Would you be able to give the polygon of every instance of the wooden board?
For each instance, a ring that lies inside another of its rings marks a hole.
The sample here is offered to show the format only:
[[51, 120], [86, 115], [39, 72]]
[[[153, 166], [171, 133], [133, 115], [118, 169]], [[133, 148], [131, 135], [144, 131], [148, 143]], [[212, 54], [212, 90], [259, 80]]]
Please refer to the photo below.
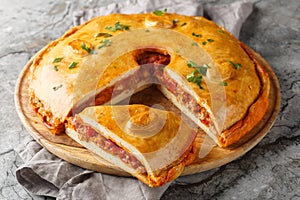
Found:
[[[15, 94], [15, 103], [17, 111], [22, 122], [29, 133], [38, 143], [57, 156], [71, 163], [87, 169], [121, 176], [131, 176], [119, 168], [111, 164], [100, 157], [93, 154], [67, 136], [66, 134], [58, 135], [53, 135], [44, 125], [36, 115], [29, 104], [27, 91], [28, 87], [28, 83], [27, 80], [29, 72], [29, 67], [32, 61], [29, 61], [20, 74], [16, 85]], [[201, 172], [221, 166], [234, 160], [241, 156], [254, 147], [266, 135], [273, 124], [279, 111], [280, 105], [280, 88], [278, 80], [272, 69], [264, 59], [258, 54], [254, 52], [256, 57], [263, 65], [269, 74], [271, 84], [270, 85], [269, 107], [267, 112], [262, 121], [240, 142], [239, 146], [235, 145], [235, 148], [227, 149], [209, 145], [208, 141], [203, 142], [209, 138], [204, 133], [200, 131], [197, 137], [197, 144], [200, 150], [201, 154], [191, 165], [185, 167], [185, 169], [182, 175], [186, 175]], [[150, 98], [146, 100], [150, 103], [148, 104], [160, 103], [169, 108], [167, 109], [178, 112], [178, 109], [167, 100], [157, 90], [150, 88], [137, 94], [130, 100], [133, 102], [140, 101], [140, 98]], [[153, 95], [153, 91], [158, 94]], [[151, 99], [154, 95], [156, 97]]]

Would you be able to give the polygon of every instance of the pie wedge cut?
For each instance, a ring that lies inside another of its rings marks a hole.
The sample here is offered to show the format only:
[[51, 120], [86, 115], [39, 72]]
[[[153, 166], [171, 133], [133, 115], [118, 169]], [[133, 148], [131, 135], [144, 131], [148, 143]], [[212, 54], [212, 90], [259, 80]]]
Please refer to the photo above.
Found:
[[192, 129], [178, 116], [174, 113], [141, 105], [136, 105], [110, 106], [101, 106], [89, 107], [85, 109], [80, 113], [76, 114], [74, 118], [70, 118], [66, 131], [69, 136], [89, 150], [115, 165], [128, 172], [146, 184], [152, 187], [161, 186], [178, 177], [184, 169], [184, 166], [192, 162], [196, 156], [196, 148], [195, 139], [197, 131]]

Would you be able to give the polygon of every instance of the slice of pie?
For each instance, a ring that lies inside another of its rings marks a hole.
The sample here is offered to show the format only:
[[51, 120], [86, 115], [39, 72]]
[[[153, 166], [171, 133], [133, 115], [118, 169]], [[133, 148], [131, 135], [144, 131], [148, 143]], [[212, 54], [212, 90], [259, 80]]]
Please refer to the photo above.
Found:
[[94, 153], [131, 174], [151, 187], [161, 186], [178, 177], [184, 169], [184, 166], [192, 162], [196, 156], [196, 144], [195, 140], [196, 134], [196, 130], [191, 129], [181, 118], [174, 113], [137, 104], [125, 106], [101, 106], [89, 107], [83, 110], [80, 114], [76, 114], [74, 118], [70, 118], [65, 132], [76, 141]]

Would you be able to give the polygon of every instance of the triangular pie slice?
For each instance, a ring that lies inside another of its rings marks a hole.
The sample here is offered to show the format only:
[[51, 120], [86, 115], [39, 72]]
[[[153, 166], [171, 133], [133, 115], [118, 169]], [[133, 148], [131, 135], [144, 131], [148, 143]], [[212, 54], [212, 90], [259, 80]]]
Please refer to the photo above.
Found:
[[124, 170], [130, 173], [148, 185], [152, 187], [160, 186], [178, 177], [184, 169], [184, 166], [192, 162], [196, 155], [195, 141], [196, 131], [192, 129], [183, 122], [180, 117], [173, 113], [166, 111], [135, 104], [127, 106], [104, 106], [88, 107], [71, 119], [69, 119], [69, 123], [66, 129], [67, 134], [76, 141], [91, 151]]

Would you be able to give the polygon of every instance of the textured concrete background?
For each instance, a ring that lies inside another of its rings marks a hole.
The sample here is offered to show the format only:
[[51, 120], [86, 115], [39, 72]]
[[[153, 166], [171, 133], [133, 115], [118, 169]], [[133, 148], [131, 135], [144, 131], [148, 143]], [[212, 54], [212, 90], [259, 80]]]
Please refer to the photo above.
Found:
[[[202, 173], [194, 175], [198, 177], [197, 183], [185, 184], [183, 176], [179, 182], [175, 182], [165, 193], [161, 199], [294, 199], [300, 199], [300, 132], [299, 127], [300, 119], [300, 0], [253, 0], [255, 6], [253, 12], [244, 25], [241, 32], [241, 40], [260, 53], [272, 66], [280, 81], [282, 92], [282, 103], [279, 116], [270, 132], [255, 148], [239, 159], [222, 167]], [[50, 198], [34, 196], [26, 191], [17, 182], [15, 176], [15, 169], [23, 163], [13, 150], [27, 133], [20, 122], [16, 113], [13, 100], [15, 82], [20, 72], [30, 57], [50, 41], [59, 37], [72, 25], [73, 11], [102, 4], [96, 1], [89, 1], [37, 0], [1, 0], [0, 7], [0, 87], [1, 94], [0, 106], [0, 199], [50, 199]], [[222, 0], [209, 0], [204, 3], [217, 4]], [[233, 0], [227, 0], [221, 3], [231, 2]]]

